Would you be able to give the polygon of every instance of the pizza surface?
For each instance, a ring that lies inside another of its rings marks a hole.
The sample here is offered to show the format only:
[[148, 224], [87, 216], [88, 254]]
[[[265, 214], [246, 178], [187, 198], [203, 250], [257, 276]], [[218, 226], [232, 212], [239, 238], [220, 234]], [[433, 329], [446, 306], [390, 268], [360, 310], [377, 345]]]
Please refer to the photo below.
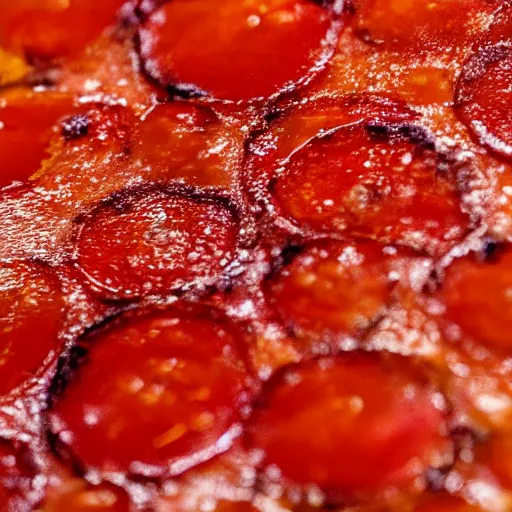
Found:
[[512, 4], [507, 0], [0, 0], [0, 512], [512, 512]]

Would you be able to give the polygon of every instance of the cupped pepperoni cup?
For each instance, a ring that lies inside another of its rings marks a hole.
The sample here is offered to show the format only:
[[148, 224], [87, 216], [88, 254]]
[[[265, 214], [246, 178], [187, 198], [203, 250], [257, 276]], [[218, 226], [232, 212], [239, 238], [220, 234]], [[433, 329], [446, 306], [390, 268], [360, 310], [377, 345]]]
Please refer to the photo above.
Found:
[[40, 372], [47, 360], [61, 345], [61, 331], [65, 316], [65, 301], [60, 281], [51, 270], [41, 265], [32, 263], [16, 262], [16, 263], [0, 263], [0, 343], [1, 347], [0, 368], [0, 394], [4, 395], [16, 388], [34, 379]]
[[239, 226], [235, 210], [225, 201], [191, 194], [174, 193], [168, 189], [144, 188], [131, 192], [124, 192], [101, 205], [79, 225], [76, 243], [76, 262], [92, 286], [105, 297], [127, 299], [140, 298], [147, 295], [164, 294], [193, 287], [201, 288], [214, 284], [235, 257]]
[[236, 101], [244, 101], [269, 98], [283, 91], [290, 90], [307, 81], [324, 67], [336, 44], [340, 23], [337, 18], [340, 2], [336, 1], [333, 7], [309, 0], [269, 0], [262, 2], [251, 0], [174, 0], [153, 11], [140, 29], [140, 53], [147, 72], [161, 84], [191, 94], [207, 95], [217, 99]]
[[122, 318], [109, 328], [85, 340], [80, 347], [88, 352], [75, 373], [70, 374], [68, 385], [58, 397], [49, 413], [50, 428], [57, 437], [62, 450], [72, 455], [82, 467], [101, 471], [106, 474], [128, 473], [154, 477], [178, 474], [228, 449], [233, 439], [240, 434], [240, 412], [249, 399], [249, 378], [244, 364], [243, 341], [239, 331], [225, 320], [205, 310], [170, 309]]
[[[458, 167], [449, 157], [436, 153], [434, 139], [420, 126], [392, 121], [398, 117], [396, 110], [382, 108], [380, 114], [347, 115], [338, 125], [323, 120], [326, 114], [322, 109], [319, 120], [314, 111], [297, 116], [297, 126], [282, 123], [259, 138], [252, 146], [252, 156], [248, 163], [249, 193], [272, 216], [285, 220], [287, 229], [294, 231], [362, 236], [405, 245], [434, 253], [441, 252], [461, 239], [469, 230], [469, 217], [462, 211], [457, 182]], [[301, 137], [298, 133], [301, 128], [305, 130], [312, 128], [309, 137]], [[279, 150], [274, 149], [280, 140], [284, 141]], [[284, 132], [283, 125], [290, 127]]]
[[445, 403], [442, 396], [421, 377], [421, 372], [408, 361], [397, 356], [351, 353], [335, 358], [326, 358], [288, 368], [271, 380], [251, 418], [248, 431], [248, 443], [263, 452], [263, 465], [275, 468], [270, 474], [280, 474], [282, 481], [302, 485], [315, 484], [324, 491], [348, 496], [360, 492], [371, 492], [386, 486], [408, 486], [423, 475], [427, 467], [444, 465], [452, 459], [452, 444], [447, 434]]
[[508, 352], [512, 351], [512, 299], [511, 295], [512, 285], [512, 250], [508, 245], [499, 248], [490, 258], [486, 259], [474, 254], [455, 260], [446, 270], [439, 293], [439, 297], [446, 309], [445, 316], [448, 321], [459, 326], [461, 336], [470, 338], [490, 348], [501, 350]]
[[359, 336], [383, 317], [395, 300], [394, 291], [398, 284], [409, 286], [409, 273], [429, 275], [429, 266], [426, 258], [419, 258], [406, 251], [372, 242], [351, 243], [332, 241], [323, 241], [308, 245], [287, 265], [283, 266], [267, 283], [266, 289], [268, 301], [276, 311], [284, 324], [300, 340], [299, 344], [309, 346], [313, 350], [318, 349], [325, 350], [325, 344], [334, 349], [345, 340]]

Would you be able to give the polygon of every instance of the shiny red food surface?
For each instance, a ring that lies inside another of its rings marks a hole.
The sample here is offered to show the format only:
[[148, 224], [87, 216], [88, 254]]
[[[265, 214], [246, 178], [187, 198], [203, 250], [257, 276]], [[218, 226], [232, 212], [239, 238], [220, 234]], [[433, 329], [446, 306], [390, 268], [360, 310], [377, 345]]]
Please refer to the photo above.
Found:
[[506, 0], [0, 0], [0, 512], [511, 512], [512, 505], [512, 2]]

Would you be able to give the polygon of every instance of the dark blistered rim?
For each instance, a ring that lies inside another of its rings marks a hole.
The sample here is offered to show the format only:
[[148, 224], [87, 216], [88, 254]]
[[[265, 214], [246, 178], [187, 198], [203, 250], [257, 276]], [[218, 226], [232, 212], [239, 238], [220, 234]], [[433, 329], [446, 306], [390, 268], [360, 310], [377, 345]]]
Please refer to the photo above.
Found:
[[[86, 467], [74, 453], [72, 448], [59, 438], [59, 432], [52, 424], [52, 409], [83, 365], [88, 363], [88, 354], [94, 344], [102, 342], [102, 336], [128, 325], [133, 321], [171, 312], [183, 317], [211, 319], [216, 325], [227, 327], [233, 336], [237, 355], [244, 365], [247, 375], [247, 392], [252, 397], [259, 393], [260, 382], [250, 360], [250, 342], [251, 334], [245, 326], [229, 317], [220, 309], [206, 304], [178, 301], [170, 304], [146, 304], [142, 306], [131, 305], [104, 319], [88, 329], [78, 340], [76, 344], [60, 356], [55, 374], [51, 382], [46, 399], [46, 406], [43, 412], [43, 428], [52, 452], [69, 465], [76, 475], [85, 476], [91, 472], [98, 473], [103, 481], [118, 484], [119, 473], [114, 474], [91, 467]], [[151, 476], [129, 472], [122, 474], [125, 488], [135, 481], [146, 483], [165, 480], [178, 475], [170, 474], [164, 468], [154, 466], [155, 475]]]
[[[310, 359], [282, 366], [265, 382], [261, 391], [254, 402], [251, 416], [246, 421], [246, 426], [242, 439], [247, 450], [254, 450], [252, 419], [262, 410], [267, 409], [271, 397], [276, 389], [286, 383], [286, 378], [293, 373], [302, 369], [309, 369], [326, 364], [350, 363], [351, 358], [380, 362], [385, 366], [402, 363], [406, 364], [406, 371], [416, 383], [428, 392], [442, 394], [445, 407], [443, 411], [449, 431], [447, 437], [453, 441], [461, 427], [454, 423], [454, 409], [448, 398], [439, 384], [434, 382], [432, 377], [436, 373], [424, 361], [417, 357], [397, 354], [385, 351], [368, 351], [360, 349], [354, 351], [344, 352], [333, 355], [320, 356]], [[348, 497], [336, 489], [323, 489], [326, 501], [324, 505], [336, 507], [345, 502]], [[264, 453], [262, 455], [256, 468], [258, 472], [257, 486], [260, 491], [265, 492], [265, 487], [268, 482], [265, 472], [266, 466]], [[434, 468], [446, 475], [454, 465], [460, 454], [455, 443], [453, 443], [454, 459], [453, 464], [449, 467]], [[297, 488], [297, 485], [290, 481], [284, 480], [282, 484], [286, 487]], [[424, 477], [429, 485], [428, 471], [433, 468], [426, 467]]]
[[153, 2], [153, 7], [146, 12], [139, 9], [140, 25], [135, 37], [135, 41], [140, 67], [149, 78], [160, 87], [165, 87], [171, 97], [180, 97], [186, 99], [196, 98], [203, 99], [208, 102], [217, 102], [242, 106], [249, 106], [254, 105], [267, 107], [284, 95], [290, 94], [307, 85], [327, 66], [336, 49], [337, 42], [343, 25], [342, 15], [344, 11], [347, 0], [309, 0], [331, 11], [331, 24], [323, 38], [317, 59], [298, 81], [284, 85], [281, 89], [267, 98], [259, 97], [248, 100], [237, 100], [220, 99], [213, 97], [206, 91], [193, 84], [181, 83], [176, 82], [165, 85], [158, 72], [152, 71], [147, 64], [145, 59], [142, 55], [141, 31], [144, 30], [144, 25], [157, 10], [166, 4], [170, 0], [158, 0]]
[[[95, 284], [79, 264], [78, 243], [86, 224], [94, 220], [95, 216], [107, 209], [112, 209], [122, 213], [129, 206], [131, 202], [146, 198], [151, 194], [187, 199], [201, 203], [216, 204], [225, 208], [231, 213], [238, 228], [237, 238], [234, 257], [218, 278], [210, 282], [204, 281], [204, 286], [206, 291], [213, 291], [219, 288], [223, 290], [230, 289], [237, 277], [244, 273], [249, 257], [248, 250], [254, 246], [257, 235], [250, 216], [244, 214], [243, 208], [237, 205], [229, 195], [218, 190], [206, 189], [179, 184], [166, 185], [155, 183], [149, 183], [116, 191], [111, 196], [98, 202], [87, 211], [79, 215], [74, 221], [72, 241], [73, 250], [71, 260], [85, 278], [92, 290], [101, 290], [101, 295], [109, 300], [132, 301], [140, 301], [140, 297], [126, 298], [123, 294], [111, 293], [108, 289]], [[158, 295], [155, 297], [179, 296], [191, 290], [184, 286], [163, 295]]]

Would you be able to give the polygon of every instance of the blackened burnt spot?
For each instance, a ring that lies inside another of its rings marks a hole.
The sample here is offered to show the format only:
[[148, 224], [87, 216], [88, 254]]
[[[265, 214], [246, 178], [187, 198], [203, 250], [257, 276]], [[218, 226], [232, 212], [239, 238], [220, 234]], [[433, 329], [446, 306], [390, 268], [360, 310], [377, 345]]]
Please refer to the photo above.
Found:
[[77, 114], [67, 119], [62, 122], [62, 134], [66, 140], [73, 140], [83, 136], [87, 135], [89, 127], [89, 119], [85, 116], [81, 114]]

